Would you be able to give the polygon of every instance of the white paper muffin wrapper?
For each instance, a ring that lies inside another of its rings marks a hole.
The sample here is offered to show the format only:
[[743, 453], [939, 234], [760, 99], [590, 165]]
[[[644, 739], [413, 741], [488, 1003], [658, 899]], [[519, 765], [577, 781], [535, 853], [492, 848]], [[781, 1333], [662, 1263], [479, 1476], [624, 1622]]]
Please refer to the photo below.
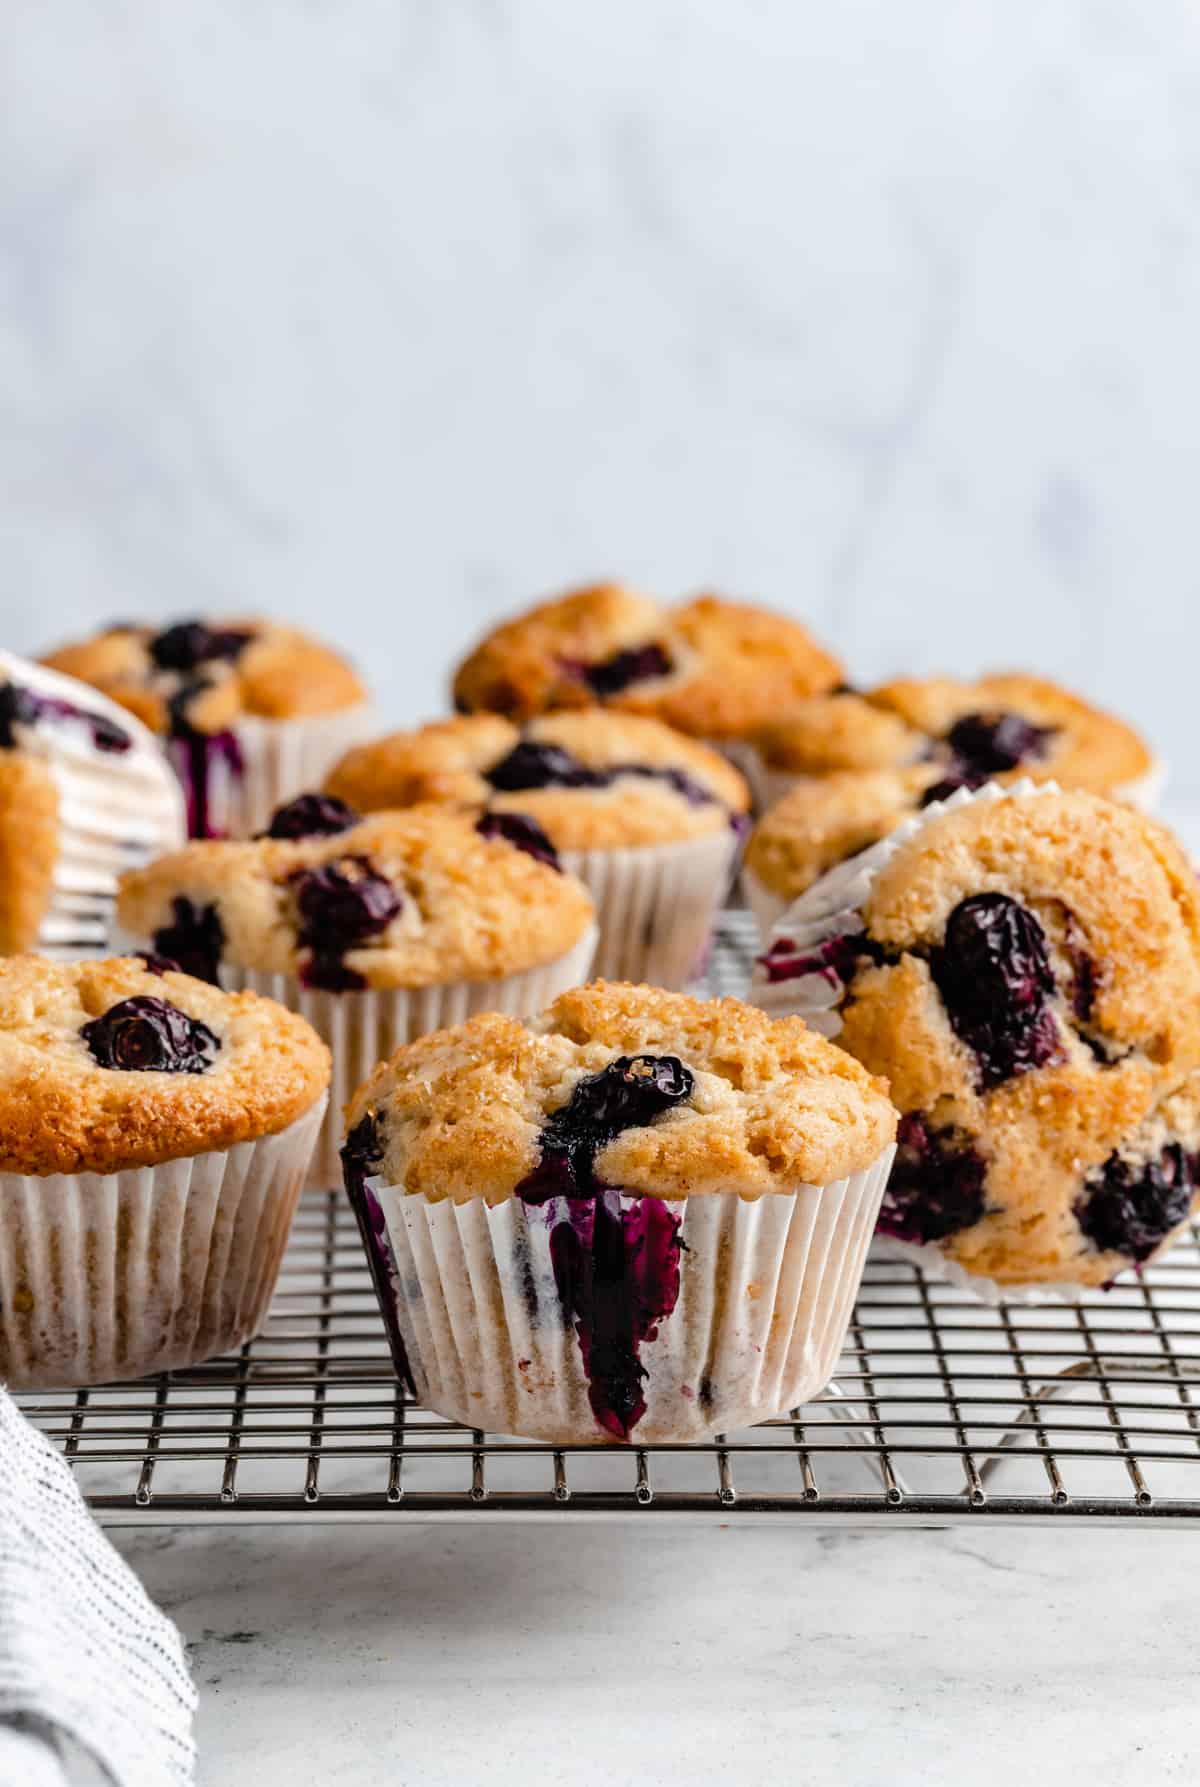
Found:
[[590, 927], [571, 950], [548, 963], [505, 977], [488, 981], [451, 983], [421, 987], [339, 993], [304, 987], [294, 976], [243, 969], [224, 962], [221, 970], [222, 984], [231, 990], [250, 989], [274, 999], [304, 1017], [332, 1049], [333, 1067], [328, 1114], [311, 1161], [310, 1179], [327, 1189], [342, 1182], [340, 1154], [343, 1109], [377, 1064], [401, 1046], [435, 1030], [457, 1024], [483, 1012], [500, 1012], [517, 1018], [536, 1014], [566, 990], [588, 978], [596, 941], [595, 927]]
[[81, 681], [0, 651], [0, 678], [11, 680], [41, 696], [68, 701], [85, 712], [101, 716], [119, 726], [132, 740], [128, 752], [99, 752], [76, 721], [48, 719], [17, 728], [19, 750], [44, 763], [55, 784], [58, 800], [58, 854], [48, 903], [40, 925], [36, 948], [43, 954], [62, 961], [105, 952], [110, 942], [118, 875], [181, 844], [185, 835], [183, 800], [177, 785], [163, 761], [154, 736], [131, 714]]
[[[301, 793], [318, 790], [333, 766], [348, 749], [378, 734], [378, 720], [372, 705], [364, 701], [341, 711], [291, 720], [278, 721], [243, 715], [231, 729], [243, 759], [240, 771], [218, 758], [210, 764], [207, 797], [209, 831], [213, 836], [248, 837], [266, 828], [276, 808]], [[169, 761], [181, 753], [177, 740], [164, 740]]]
[[1169, 766], [1165, 759], [1156, 754], [1144, 775], [1113, 790], [1113, 798], [1133, 805], [1148, 813], [1153, 813], [1160, 804], [1169, 779]]
[[235, 1348], [258, 1333], [267, 1312], [298, 1197], [327, 1103], [325, 1095], [281, 1133], [175, 1161], [116, 1173], [38, 1176], [0, 1173], [0, 1379], [16, 1390], [71, 1386], [134, 1378], [195, 1363]]
[[683, 988], [701, 970], [711, 936], [714, 917], [729, 887], [739, 851], [739, 837], [726, 826], [701, 838], [655, 846], [560, 852], [562, 867], [582, 880], [593, 897], [599, 929], [599, 940], [592, 972], [597, 978], [641, 982], [670, 989]]
[[[834, 1372], [848, 1326], [894, 1150], [890, 1147], [868, 1169], [839, 1181], [744, 1199], [732, 1192], [668, 1202], [609, 1192], [625, 1215], [653, 1203], [679, 1221], [679, 1289], [673, 1305], [638, 1347], [645, 1411], [624, 1436], [629, 1443], [688, 1442], [766, 1419], [816, 1398]], [[593, 1412], [575, 1312], [564, 1310], [551, 1258], [551, 1229], [593, 1201], [556, 1199], [537, 1207], [512, 1196], [501, 1203], [434, 1201], [372, 1179], [350, 1195], [359, 1216], [399, 1371], [429, 1408], [470, 1427], [562, 1444], [620, 1441]]]
[[764, 944], [769, 940], [773, 928], [777, 921], [788, 908], [790, 901], [767, 887], [752, 872], [749, 868], [744, 866], [741, 877], [741, 887], [747, 903], [754, 917]]

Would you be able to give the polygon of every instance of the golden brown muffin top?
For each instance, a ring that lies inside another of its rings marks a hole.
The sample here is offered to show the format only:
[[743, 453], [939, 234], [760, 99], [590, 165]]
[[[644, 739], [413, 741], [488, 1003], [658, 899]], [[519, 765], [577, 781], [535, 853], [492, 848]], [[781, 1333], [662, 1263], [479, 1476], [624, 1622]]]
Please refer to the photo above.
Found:
[[[887, 1075], [896, 1106], [955, 1155], [966, 1147], [982, 1162], [984, 1214], [936, 1240], [965, 1269], [1005, 1282], [1105, 1282], [1144, 1253], [1096, 1243], [1107, 1232], [1086, 1212], [1114, 1157], [1143, 1161], [1170, 1144], [1195, 1155], [1200, 1064], [1200, 901], [1193, 867], [1169, 832], [1142, 814], [1088, 793], [1042, 790], [994, 800], [984, 796], [934, 815], [874, 871], [847, 864], [802, 898], [776, 927], [772, 1009], [796, 986], [795, 1009], [813, 1009], [799, 988], [814, 972], [836, 991], [837, 1040], [874, 1073]], [[838, 922], [843, 939], [797, 946], [800, 972], [789, 971], [781, 938], [820, 905], [828, 914], [865, 871], [870, 888]], [[937, 1160], [923, 1169], [932, 1183], [946, 1163]]]
[[325, 790], [361, 813], [431, 801], [530, 814], [560, 851], [676, 842], [718, 831], [749, 806], [749, 793], [743, 778], [718, 754], [652, 719], [595, 708], [546, 715], [521, 729], [496, 715], [461, 716], [391, 735], [351, 750], [330, 773]]
[[307, 984], [339, 991], [490, 980], [551, 962], [576, 945], [593, 921], [592, 903], [581, 883], [502, 835], [482, 835], [473, 817], [448, 808], [428, 806], [373, 815], [334, 835], [194, 843], [122, 878], [117, 917], [124, 930], [166, 956], [186, 957], [190, 944], [201, 950], [215, 938], [219, 958], [256, 971], [294, 974]]
[[0, 960], [0, 1172], [37, 1175], [84, 1172], [109, 1173], [225, 1148], [283, 1130], [316, 1102], [330, 1082], [329, 1052], [305, 1020], [252, 993], [229, 994], [179, 972], [153, 973], [135, 958], [58, 964], [31, 955]]
[[262, 617], [181, 621], [159, 631], [150, 626], [117, 626], [84, 641], [64, 646], [43, 659], [43, 663], [89, 683], [134, 713], [154, 731], [165, 732], [182, 720], [197, 732], [222, 732], [247, 715], [278, 721], [316, 717], [357, 705], [367, 699], [367, 691], [355, 671], [340, 655], [300, 630]]
[[757, 743], [768, 767], [816, 776], [838, 771], [907, 767], [927, 759], [941, 763], [944, 775], [955, 775], [957, 758], [964, 754], [969, 769], [972, 750], [986, 753], [979, 779], [1028, 777], [1109, 794], [1147, 774], [1154, 760], [1146, 744], [1131, 727], [1050, 680], [1023, 673], [997, 673], [971, 681], [943, 677], [898, 679], [865, 692], [843, 692], [807, 703], [764, 728]]
[[491, 631], [460, 666], [452, 684], [456, 706], [464, 712], [491, 711], [521, 721], [548, 710], [604, 704], [655, 717], [692, 736], [720, 740], [740, 738], [761, 728], [776, 713], [837, 684], [842, 668], [798, 622], [763, 609], [706, 595], [672, 606], [663, 606], [619, 584], [600, 584], [540, 604]]
[[[347, 1112], [350, 1129], [371, 1118], [379, 1171], [388, 1182], [433, 1199], [500, 1201], [519, 1191], [528, 1175], [549, 1162], [567, 1125], [586, 1142], [586, 1125], [599, 1097], [611, 1117], [615, 1100], [622, 1111], [611, 1139], [589, 1153], [590, 1166], [603, 1185], [667, 1199], [734, 1191], [749, 1197], [837, 1180], [869, 1166], [892, 1141], [896, 1120], [884, 1084], [794, 1018], [776, 1021], [734, 999], [706, 1001], [642, 986], [598, 982], [563, 993], [544, 1014], [525, 1023], [492, 1013], [401, 1048], [358, 1090]], [[668, 1099], [646, 1105], [642, 1085], [656, 1076], [674, 1089]]]

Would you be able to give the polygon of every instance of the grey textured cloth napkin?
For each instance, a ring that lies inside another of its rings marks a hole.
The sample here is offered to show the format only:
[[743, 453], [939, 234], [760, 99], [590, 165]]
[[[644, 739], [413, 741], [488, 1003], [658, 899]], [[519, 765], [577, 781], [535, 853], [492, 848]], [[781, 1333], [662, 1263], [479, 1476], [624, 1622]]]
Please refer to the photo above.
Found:
[[196, 1699], [177, 1629], [152, 1604], [141, 1585], [92, 1520], [67, 1465], [0, 1389], [0, 1787], [59, 1787], [108, 1780], [116, 1787], [187, 1787], [194, 1781], [194, 1748], [191, 1731]]

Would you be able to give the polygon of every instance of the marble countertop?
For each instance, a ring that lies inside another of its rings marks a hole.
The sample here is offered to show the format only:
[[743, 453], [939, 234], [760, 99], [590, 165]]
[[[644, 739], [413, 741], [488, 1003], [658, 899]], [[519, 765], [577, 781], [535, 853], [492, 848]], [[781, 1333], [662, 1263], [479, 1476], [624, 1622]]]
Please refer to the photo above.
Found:
[[1198, 1740], [1194, 1682], [1195, 1593], [1189, 1566], [1200, 1563], [1200, 1535], [1162, 1530], [990, 1527], [921, 1531], [620, 1527], [344, 1527], [123, 1530], [116, 1543], [184, 1632], [200, 1692], [200, 1787], [341, 1787], [509, 1787], [709, 1785], [803, 1780], [807, 1787], [930, 1787], [946, 1781], [980, 1787], [1030, 1778], [1032, 1756], [1041, 1787], [1091, 1780], [1115, 1787], [1193, 1779]]

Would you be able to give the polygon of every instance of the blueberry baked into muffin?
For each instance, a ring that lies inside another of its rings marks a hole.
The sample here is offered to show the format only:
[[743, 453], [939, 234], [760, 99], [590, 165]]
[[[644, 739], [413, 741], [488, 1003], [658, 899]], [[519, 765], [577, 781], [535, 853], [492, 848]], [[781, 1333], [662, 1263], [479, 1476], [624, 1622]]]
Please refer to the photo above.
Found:
[[333, 1110], [314, 1169], [336, 1181], [340, 1107], [377, 1061], [417, 1035], [485, 1009], [525, 1013], [586, 977], [595, 943], [592, 901], [582, 885], [559, 868], [533, 823], [428, 806], [358, 818], [330, 796], [305, 796], [276, 813], [268, 835], [249, 841], [198, 841], [122, 878], [117, 919], [130, 940], [214, 983], [249, 986], [303, 1013], [334, 1050]]
[[666, 606], [615, 582], [580, 589], [532, 608], [492, 631], [460, 665], [452, 684], [456, 708], [463, 712], [490, 711], [521, 722], [549, 710], [602, 704], [660, 719], [681, 732], [734, 748], [796, 702], [834, 687], [842, 680], [841, 666], [798, 622], [764, 609], [707, 595]]
[[784, 915], [756, 972], [756, 998], [769, 1010], [802, 1010], [874, 1073], [887, 1076], [901, 1119], [896, 1169], [884, 1200], [880, 1230], [994, 1286], [1101, 1286], [1168, 1246], [1189, 1218], [1200, 1177], [1200, 905], [1193, 868], [1168, 832], [1138, 812], [1091, 794], [1025, 786], [957, 797], [820, 881]]
[[102, 953], [107, 944], [120, 870], [175, 846], [183, 838], [183, 808], [178, 789], [151, 735], [134, 719], [84, 685], [0, 651], [0, 955], [35, 949], [65, 957]]
[[595, 709], [550, 714], [520, 727], [497, 715], [465, 716], [394, 734], [352, 750], [331, 772], [325, 790], [363, 813], [434, 800], [488, 812], [501, 824], [530, 819], [543, 832], [565, 868], [582, 879], [596, 902], [600, 938], [594, 969], [598, 975], [679, 987], [694, 972], [708, 939], [715, 911], [728, 887], [749, 797], [745, 781], [722, 756], [653, 719]]
[[187, 799], [189, 836], [248, 835], [263, 826], [279, 803], [318, 783], [334, 760], [374, 728], [366, 688], [342, 656], [297, 629], [264, 619], [191, 620], [157, 630], [149, 626], [115, 625], [89, 640], [65, 646], [47, 657], [44, 663], [93, 685], [134, 714], [163, 739]]
[[988, 781], [1048, 781], [1149, 805], [1162, 784], [1151, 750], [1131, 727], [1046, 679], [1015, 673], [988, 676], [973, 682], [943, 678], [898, 680], [864, 693], [844, 691], [805, 703], [759, 734], [756, 782], [764, 814], [746, 850], [746, 894], [766, 925], [824, 871], [888, 834], [901, 820], [962, 788], [976, 789]]
[[0, 961], [0, 1379], [17, 1388], [90, 1383], [179, 1367], [236, 1347], [257, 1332], [268, 1306], [295, 1205], [323, 1114], [329, 1075], [329, 1053], [305, 1021], [250, 992], [230, 994], [178, 972], [128, 958], [61, 964], [25, 955]]
[[344, 1166], [400, 1373], [428, 1406], [467, 1425], [558, 1442], [688, 1440], [769, 1417], [816, 1395], [835, 1368], [891, 1157], [896, 1118], [882, 1084], [795, 1018], [776, 1022], [736, 1000], [702, 1001], [645, 987], [597, 982], [565, 993], [528, 1023], [490, 1013], [409, 1044], [379, 1066], [349, 1104]]

